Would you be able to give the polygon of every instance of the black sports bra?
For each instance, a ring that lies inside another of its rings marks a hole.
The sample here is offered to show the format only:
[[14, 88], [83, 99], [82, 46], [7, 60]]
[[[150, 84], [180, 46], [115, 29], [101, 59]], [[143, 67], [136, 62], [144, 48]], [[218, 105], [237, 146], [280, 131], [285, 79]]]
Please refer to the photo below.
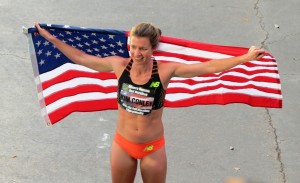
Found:
[[153, 60], [153, 65], [151, 78], [149, 80], [146, 84], [140, 85], [133, 83], [130, 77], [130, 71], [132, 66], [133, 60], [131, 59], [124, 70], [118, 82], [118, 93], [117, 98], [118, 102], [123, 108], [129, 112], [137, 114], [144, 115], [150, 114], [152, 109], [154, 110], [162, 108], [164, 104], [165, 96], [166, 92], [164, 89], [159, 76], [157, 64], [157, 60]]

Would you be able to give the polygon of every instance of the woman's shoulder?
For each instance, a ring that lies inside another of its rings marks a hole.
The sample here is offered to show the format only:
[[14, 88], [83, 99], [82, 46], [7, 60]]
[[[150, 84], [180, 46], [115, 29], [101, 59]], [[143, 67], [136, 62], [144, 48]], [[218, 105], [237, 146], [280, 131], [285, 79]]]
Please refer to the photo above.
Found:
[[106, 57], [102, 59], [109, 61], [114, 67], [125, 67], [128, 63], [130, 60], [129, 58], [126, 58], [118, 56], [109, 56], [111, 57]]
[[169, 82], [173, 75], [175, 68], [174, 70], [176, 63], [172, 62], [165, 61], [161, 60], [163, 61], [157, 61], [158, 66], [158, 70], [161, 81], [163, 82], [164, 88], [167, 88]]
[[123, 71], [129, 62], [130, 60], [131, 59], [117, 56], [112, 56], [110, 59], [116, 75], [119, 76]]
[[169, 71], [173, 71], [174, 69], [180, 65], [180, 63], [168, 61], [160, 60], [161, 61], [157, 61], [158, 66], [159, 70]]

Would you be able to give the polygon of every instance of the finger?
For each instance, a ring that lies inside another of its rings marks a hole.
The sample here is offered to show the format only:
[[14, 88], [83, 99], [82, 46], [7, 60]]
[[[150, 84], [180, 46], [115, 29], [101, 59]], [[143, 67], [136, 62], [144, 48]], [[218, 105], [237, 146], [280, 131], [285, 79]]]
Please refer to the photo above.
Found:
[[253, 51], [257, 49], [257, 47], [255, 46], [251, 46], [249, 49], [249, 51]]
[[261, 59], [265, 54], [264, 50], [263, 52], [262, 50], [259, 54], [258, 52], [257, 59], [257, 60]]
[[40, 23], [34, 22], [35, 27], [39, 30], [41, 30], [42, 29], [39, 24]]

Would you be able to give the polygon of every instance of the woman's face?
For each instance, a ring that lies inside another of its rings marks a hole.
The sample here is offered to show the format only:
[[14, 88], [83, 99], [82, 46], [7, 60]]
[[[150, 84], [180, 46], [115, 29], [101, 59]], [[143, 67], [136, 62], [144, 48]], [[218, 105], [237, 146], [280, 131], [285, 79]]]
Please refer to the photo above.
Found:
[[154, 50], [153, 50], [149, 40], [149, 38], [145, 37], [131, 36], [130, 39], [130, 50], [131, 58], [132, 58], [134, 62], [141, 63], [151, 60], [152, 56]]

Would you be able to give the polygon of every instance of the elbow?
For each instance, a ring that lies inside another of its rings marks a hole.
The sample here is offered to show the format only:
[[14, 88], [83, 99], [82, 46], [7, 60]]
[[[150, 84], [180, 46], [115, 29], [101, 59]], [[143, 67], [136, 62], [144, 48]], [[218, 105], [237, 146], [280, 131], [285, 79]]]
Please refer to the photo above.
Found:
[[73, 61], [78, 64], [83, 65], [84, 65], [84, 64], [88, 59], [87, 54], [83, 52], [79, 51], [81, 52], [79, 52], [76, 54], [74, 54], [74, 57], [72, 61]]

